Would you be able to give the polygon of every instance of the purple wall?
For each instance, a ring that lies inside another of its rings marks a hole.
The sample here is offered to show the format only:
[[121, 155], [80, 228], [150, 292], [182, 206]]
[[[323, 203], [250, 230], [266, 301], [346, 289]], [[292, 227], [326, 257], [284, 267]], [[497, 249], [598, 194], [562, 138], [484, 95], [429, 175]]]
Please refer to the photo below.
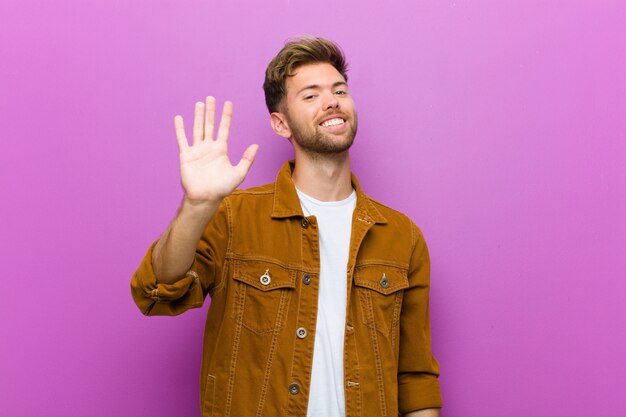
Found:
[[172, 117], [180, 111], [190, 121], [194, 102], [209, 93], [236, 103], [230, 150], [236, 159], [252, 141], [261, 144], [247, 187], [271, 181], [282, 162], [291, 156], [290, 146], [271, 132], [261, 90], [264, 67], [289, 36], [310, 33], [328, 36], [343, 45], [351, 64], [350, 81], [361, 119], [352, 165], [370, 195], [410, 215], [427, 236], [433, 264], [431, 304], [435, 353], [441, 364], [446, 417], [626, 415], [626, 48], [626, 4], [622, 1], [438, 1], [388, 2], [356, 0], [337, 2], [267, 1], [262, 8], [252, 1], [2, 1], [0, 8], [0, 108], [2, 147], [0, 154], [0, 274], [0, 416], [198, 416], [199, 367], [205, 307], [176, 318], [144, 318], [132, 303], [128, 280], [150, 243], [160, 234], [174, 214], [181, 197]]

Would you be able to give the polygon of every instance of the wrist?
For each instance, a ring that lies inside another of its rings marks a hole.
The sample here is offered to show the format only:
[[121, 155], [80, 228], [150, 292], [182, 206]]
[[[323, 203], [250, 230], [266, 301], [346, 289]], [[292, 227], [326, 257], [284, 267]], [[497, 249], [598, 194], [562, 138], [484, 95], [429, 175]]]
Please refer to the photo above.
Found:
[[181, 204], [178, 215], [193, 221], [201, 223], [204, 227], [208, 221], [213, 215], [218, 208], [222, 200], [215, 201], [209, 200], [198, 200], [190, 199], [185, 195]]
[[216, 207], [220, 204], [222, 199], [196, 199], [190, 198], [186, 195], [185, 195], [182, 202], [182, 205], [191, 208], [207, 209], [211, 207]]
[[217, 210], [221, 202], [213, 202], [209, 200], [198, 200], [190, 199], [185, 196], [182, 201], [177, 214], [175, 221], [178, 225], [185, 225], [185, 230], [203, 230], [208, 222]]

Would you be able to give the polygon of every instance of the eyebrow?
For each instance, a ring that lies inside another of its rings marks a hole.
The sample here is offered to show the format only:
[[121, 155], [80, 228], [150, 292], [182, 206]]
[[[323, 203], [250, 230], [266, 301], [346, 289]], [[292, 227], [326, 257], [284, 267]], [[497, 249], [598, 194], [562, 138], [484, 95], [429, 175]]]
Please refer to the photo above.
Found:
[[[314, 84], [303, 87], [295, 94], [298, 95], [304, 91], [310, 89], [321, 89], [320, 85]], [[343, 81], [338, 81], [332, 84], [332, 88], [335, 88], [339, 86], [347, 86], [347, 82]]]

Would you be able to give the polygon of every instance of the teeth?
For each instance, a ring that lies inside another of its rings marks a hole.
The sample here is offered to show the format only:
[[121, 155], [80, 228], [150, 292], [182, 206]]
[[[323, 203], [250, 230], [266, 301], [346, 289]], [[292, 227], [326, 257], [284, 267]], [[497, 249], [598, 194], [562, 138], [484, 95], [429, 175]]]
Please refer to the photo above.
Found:
[[340, 118], [335, 118], [325, 121], [326, 122], [322, 123], [322, 126], [326, 127], [340, 125], [344, 123], [344, 120]]

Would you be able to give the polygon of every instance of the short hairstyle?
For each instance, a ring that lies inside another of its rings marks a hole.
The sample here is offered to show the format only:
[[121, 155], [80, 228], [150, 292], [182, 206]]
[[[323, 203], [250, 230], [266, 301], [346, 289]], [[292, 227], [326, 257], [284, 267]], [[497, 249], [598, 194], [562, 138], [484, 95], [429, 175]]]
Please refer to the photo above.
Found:
[[270, 113], [278, 111], [279, 106], [286, 94], [286, 78], [294, 75], [297, 68], [303, 65], [315, 63], [329, 63], [347, 80], [347, 64], [342, 50], [338, 45], [327, 39], [319, 37], [304, 36], [288, 40], [281, 50], [272, 60], [267, 67], [263, 86], [265, 94], [266, 105]]

